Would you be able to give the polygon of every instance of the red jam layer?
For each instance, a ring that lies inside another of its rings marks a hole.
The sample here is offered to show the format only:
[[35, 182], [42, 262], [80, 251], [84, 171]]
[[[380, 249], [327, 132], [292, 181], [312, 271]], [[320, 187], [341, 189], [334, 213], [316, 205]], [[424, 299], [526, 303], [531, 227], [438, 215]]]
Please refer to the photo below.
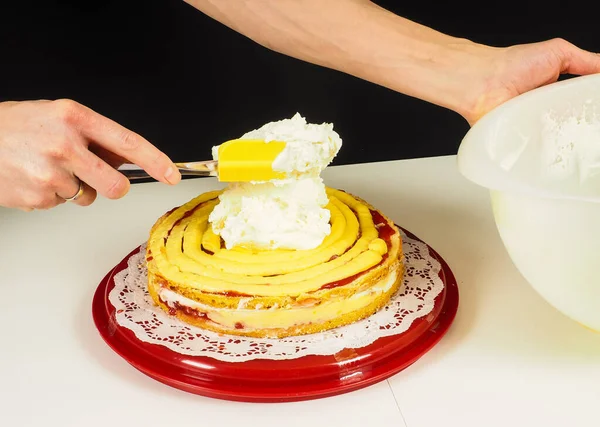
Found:
[[174, 302], [172, 306], [161, 300], [169, 309], [169, 314], [174, 315], [178, 312], [182, 312], [187, 315], [193, 317], [200, 319], [208, 320], [207, 313], [199, 311], [199, 310], [183, 305], [178, 302]]
[[[207, 313], [194, 308], [188, 307], [177, 302], [173, 302], [172, 306], [165, 302], [164, 300], [160, 299], [161, 302], [167, 306], [169, 315], [174, 316], [179, 312], [184, 314], [190, 317], [201, 320], [208, 321], [215, 323], [212, 319], [209, 318]], [[240, 322], [235, 322], [235, 329], [239, 330], [244, 329], [244, 325]]]

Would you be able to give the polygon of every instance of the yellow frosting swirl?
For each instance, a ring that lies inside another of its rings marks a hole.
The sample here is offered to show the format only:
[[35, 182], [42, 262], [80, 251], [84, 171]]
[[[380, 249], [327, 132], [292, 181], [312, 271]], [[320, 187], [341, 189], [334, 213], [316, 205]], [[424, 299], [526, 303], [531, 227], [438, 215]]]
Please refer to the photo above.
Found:
[[166, 215], [152, 231], [148, 246], [158, 273], [168, 281], [185, 284], [191, 288], [210, 293], [225, 293], [231, 291], [254, 296], [295, 296], [318, 290], [325, 284], [342, 280], [366, 270], [380, 263], [388, 250], [388, 244], [380, 238], [369, 207], [363, 202], [340, 190], [327, 188], [329, 203], [327, 207], [331, 214], [331, 232], [317, 248], [309, 250], [254, 250], [249, 247], [224, 248], [219, 237], [213, 233], [207, 217], [218, 202], [219, 191], [204, 193]]

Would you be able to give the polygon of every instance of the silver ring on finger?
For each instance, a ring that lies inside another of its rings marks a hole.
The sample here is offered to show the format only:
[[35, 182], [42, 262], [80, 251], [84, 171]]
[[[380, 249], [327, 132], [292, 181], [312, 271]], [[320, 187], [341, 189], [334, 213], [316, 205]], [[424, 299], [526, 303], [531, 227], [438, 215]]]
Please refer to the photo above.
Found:
[[65, 198], [66, 201], [74, 201], [78, 199], [84, 192], [84, 187], [82, 181], [78, 179], [79, 185], [78, 190], [75, 195], [71, 196], [73, 197]]

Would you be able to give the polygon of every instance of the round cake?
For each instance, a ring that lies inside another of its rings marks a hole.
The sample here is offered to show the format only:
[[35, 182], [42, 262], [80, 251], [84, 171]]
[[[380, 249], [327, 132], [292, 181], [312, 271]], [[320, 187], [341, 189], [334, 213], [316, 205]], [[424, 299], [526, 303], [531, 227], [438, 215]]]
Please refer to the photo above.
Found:
[[147, 247], [148, 290], [155, 303], [166, 312], [191, 325], [219, 333], [245, 336], [279, 338], [319, 332], [355, 322], [371, 315], [385, 305], [401, 285], [404, 269], [401, 236], [397, 227], [381, 212], [363, 200], [344, 191], [326, 187], [331, 230], [318, 247], [304, 250], [272, 249], [268, 250], [242, 246], [226, 248], [222, 238], [214, 232], [208, 218], [219, 201], [220, 190], [204, 193], [185, 204], [166, 213], [152, 227]]

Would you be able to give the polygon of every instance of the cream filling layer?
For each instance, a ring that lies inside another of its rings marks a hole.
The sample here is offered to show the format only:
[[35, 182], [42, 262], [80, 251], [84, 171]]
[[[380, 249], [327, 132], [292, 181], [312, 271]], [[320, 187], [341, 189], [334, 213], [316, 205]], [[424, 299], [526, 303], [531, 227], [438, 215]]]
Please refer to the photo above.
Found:
[[391, 289], [398, 277], [398, 272], [395, 268], [385, 279], [367, 290], [357, 293], [346, 299], [339, 299], [313, 306], [302, 307], [259, 309], [250, 309], [240, 308], [236, 309], [212, 307], [187, 298], [167, 288], [161, 288], [158, 293], [160, 299], [171, 308], [175, 308], [177, 304], [205, 313], [208, 319], [218, 324], [231, 329], [241, 326], [245, 329], [262, 329], [287, 328], [310, 323], [321, 323], [337, 318], [366, 307], [376, 298]]

